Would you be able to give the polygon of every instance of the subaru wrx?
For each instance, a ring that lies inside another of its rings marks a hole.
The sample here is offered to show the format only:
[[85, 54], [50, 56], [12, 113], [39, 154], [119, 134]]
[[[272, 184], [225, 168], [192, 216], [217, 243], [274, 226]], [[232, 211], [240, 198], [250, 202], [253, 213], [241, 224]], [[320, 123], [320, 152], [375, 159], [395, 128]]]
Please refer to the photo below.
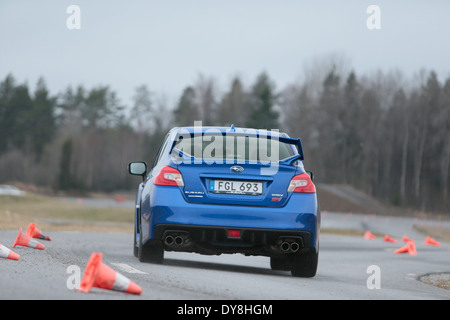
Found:
[[194, 127], [175, 127], [167, 133], [151, 167], [144, 161], [129, 162], [128, 168], [129, 174], [142, 176], [142, 182], [138, 187], [136, 201], [134, 239], [134, 254], [142, 262], [163, 263], [165, 251], [176, 251], [212, 255], [241, 253], [247, 256], [257, 255], [270, 257], [270, 265], [273, 270], [285, 270], [297, 277], [314, 277], [318, 266], [319, 246], [320, 214], [316, 191], [311, 172], [305, 170], [303, 163], [304, 157], [301, 141], [274, 130], [259, 130], [250, 128], [220, 127]]

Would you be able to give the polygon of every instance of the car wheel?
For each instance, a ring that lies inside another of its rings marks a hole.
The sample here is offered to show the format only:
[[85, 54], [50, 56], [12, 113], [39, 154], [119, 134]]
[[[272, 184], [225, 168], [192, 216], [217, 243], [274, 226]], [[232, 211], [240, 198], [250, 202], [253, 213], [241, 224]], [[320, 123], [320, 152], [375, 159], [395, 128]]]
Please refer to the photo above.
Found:
[[161, 241], [157, 240], [150, 240], [143, 244], [142, 241], [142, 232], [140, 232], [138, 251], [138, 258], [140, 262], [146, 262], [159, 264], [163, 263], [164, 255], [164, 249]]
[[134, 233], [133, 250], [133, 255], [136, 257], [138, 257], [138, 247], [139, 245], [137, 241], [137, 229], [138, 231], [137, 217], [135, 213], [135, 218]]
[[297, 277], [314, 277], [316, 274], [318, 263], [318, 257], [319, 253], [313, 248], [309, 249], [300, 251], [293, 256], [293, 260], [291, 272], [292, 276]]
[[281, 258], [279, 257], [271, 257], [270, 260], [270, 265], [272, 270], [286, 271], [290, 271], [292, 267], [292, 265], [288, 258], [286, 257]]
[[133, 255], [136, 257], [138, 257], [138, 245], [137, 240], [136, 229], [134, 232], [133, 252]]

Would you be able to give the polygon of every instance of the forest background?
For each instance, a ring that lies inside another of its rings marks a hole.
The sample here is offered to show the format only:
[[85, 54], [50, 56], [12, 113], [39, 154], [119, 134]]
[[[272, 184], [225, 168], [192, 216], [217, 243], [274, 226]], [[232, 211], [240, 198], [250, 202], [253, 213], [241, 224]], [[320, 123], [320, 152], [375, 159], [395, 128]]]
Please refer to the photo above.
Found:
[[220, 87], [216, 78], [200, 74], [192, 84], [188, 83], [172, 106], [162, 94], [155, 92], [145, 84], [136, 87], [132, 102], [127, 105], [120, 100], [119, 94], [107, 84], [88, 88], [82, 85], [71, 84], [61, 92], [49, 92], [44, 76], [34, 85], [19, 81], [12, 73], [0, 81], [0, 183], [20, 182], [59, 192], [106, 192], [135, 189], [137, 181], [126, 170], [129, 161], [144, 160], [151, 164], [167, 131], [174, 126], [192, 125], [201, 119], [203, 125], [247, 127], [278, 130], [302, 139], [305, 156], [304, 167], [314, 172], [317, 183], [348, 184], [390, 204], [427, 211], [450, 212], [450, 77], [439, 80], [434, 70], [418, 70], [414, 77], [407, 78], [399, 71], [359, 74], [331, 60], [309, 66], [302, 81], [279, 88], [267, 72], [261, 72], [252, 83], [246, 83], [237, 75], [225, 89]]

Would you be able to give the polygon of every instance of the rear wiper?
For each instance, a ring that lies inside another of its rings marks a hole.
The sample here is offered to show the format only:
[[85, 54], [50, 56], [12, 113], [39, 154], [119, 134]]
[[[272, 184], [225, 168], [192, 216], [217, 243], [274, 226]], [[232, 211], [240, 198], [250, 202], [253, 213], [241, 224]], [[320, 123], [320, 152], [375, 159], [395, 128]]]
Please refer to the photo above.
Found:
[[178, 157], [183, 159], [184, 160], [188, 160], [192, 161], [196, 158], [195, 157], [188, 154], [186, 154], [182, 151], [176, 148], [173, 148], [171, 151], [171, 155], [174, 156], [178, 156]]

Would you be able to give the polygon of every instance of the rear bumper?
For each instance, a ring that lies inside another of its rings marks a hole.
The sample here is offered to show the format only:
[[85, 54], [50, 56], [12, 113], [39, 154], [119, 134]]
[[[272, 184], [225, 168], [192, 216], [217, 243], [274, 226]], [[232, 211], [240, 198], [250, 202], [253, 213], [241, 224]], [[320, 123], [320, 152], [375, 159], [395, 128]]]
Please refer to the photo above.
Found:
[[[179, 251], [196, 252], [206, 254], [239, 253], [262, 255], [270, 255], [294, 253], [301, 249], [311, 247], [311, 233], [303, 231], [296, 231], [269, 229], [259, 229], [218, 227], [190, 225], [167, 224], [167, 225], [155, 225], [155, 239], [161, 239], [166, 250], [171, 251]], [[230, 236], [229, 229], [234, 232], [238, 231], [240, 236]]]
[[[182, 196], [179, 188], [167, 187], [158, 187], [153, 189], [151, 196], [152, 201], [142, 207], [142, 237], [144, 244], [147, 240], [154, 239], [162, 240], [165, 230], [186, 230], [192, 234], [192, 241], [213, 242], [220, 243], [224, 240], [231, 240], [226, 238], [226, 231], [230, 228], [242, 230], [240, 245], [250, 243], [267, 245], [272, 244], [274, 239], [280, 236], [289, 235], [301, 237], [305, 247], [317, 247], [320, 222], [320, 215], [318, 211], [316, 194], [293, 194], [285, 206], [277, 208], [227, 205], [195, 204], [186, 202]], [[236, 238], [231, 241], [237, 243]]]

